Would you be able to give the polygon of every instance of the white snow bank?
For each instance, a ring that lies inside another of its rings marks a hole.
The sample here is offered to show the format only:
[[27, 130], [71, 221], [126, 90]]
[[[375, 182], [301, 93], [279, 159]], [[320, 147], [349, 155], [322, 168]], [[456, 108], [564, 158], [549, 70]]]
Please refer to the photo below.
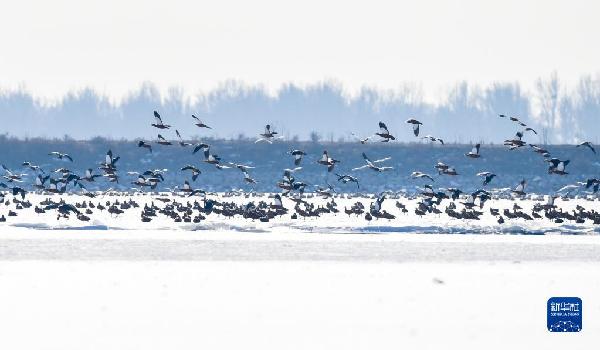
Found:
[[[591, 349], [600, 342], [600, 297], [600, 277], [597, 264], [571, 263], [407, 263], [403, 264], [318, 262], [55, 262], [44, 261], [4, 262], [0, 263], [0, 320], [0, 349], [99, 349], [381, 349]], [[571, 334], [557, 334], [546, 331], [546, 301], [553, 296], [577, 296], [583, 299], [583, 332]]]

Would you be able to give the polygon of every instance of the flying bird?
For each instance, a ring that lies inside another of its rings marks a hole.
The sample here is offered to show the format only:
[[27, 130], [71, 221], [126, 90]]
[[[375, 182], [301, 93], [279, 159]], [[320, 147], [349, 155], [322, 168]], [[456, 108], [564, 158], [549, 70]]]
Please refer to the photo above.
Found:
[[304, 151], [300, 150], [293, 150], [287, 153], [292, 154], [290, 155], [294, 156], [294, 163], [296, 166], [300, 165], [300, 164], [302, 160], [304, 158], [302, 157], [307, 155]]
[[586, 141], [577, 145], [576, 147], [580, 147], [583, 146], [589, 148], [595, 155], [596, 153], [596, 152], [591, 142], [587, 141]]
[[485, 171], [487, 172], [480, 172], [475, 175], [478, 176], [484, 177], [483, 187], [489, 184], [496, 175], [496, 174], [489, 172]]
[[178, 130], [176, 128], [176, 134], [179, 139], [179, 145], [183, 147], [191, 146], [194, 144], [187, 142], [185, 142], [181, 136]]
[[357, 189], [359, 189], [360, 188], [359, 181], [356, 177], [349, 175], [341, 175], [336, 173], [337, 179], [338, 181], [343, 183], [346, 184], [350, 182], [356, 183]]
[[200, 169], [192, 165], [188, 165], [190, 164], [186, 165], [179, 170], [184, 171], [188, 171], [188, 170], [192, 172], [192, 180], [195, 181], [196, 181], [197, 178], [201, 173]]
[[566, 172], [566, 167], [570, 162], [570, 160], [567, 160], [563, 161], [556, 158], [552, 158], [548, 160], [545, 161], [551, 163], [551, 165], [548, 169], [548, 173], [551, 174], [565, 175], [569, 173]]
[[365, 138], [361, 138], [356, 135], [355, 133], [351, 133], [352, 136], [362, 144], [366, 144], [369, 140], [372, 137], [370, 136]]
[[198, 122], [194, 124], [201, 128], [205, 128], [212, 129], [211, 127], [202, 122], [199, 118], [194, 115], [192, 115], [192, 119], [193, 118]]
[[67, 159], [72, 162], [73, 162], [73, 158], [68, 154], [54, 151], [47, 154], [55, 157], [58, 159]]
[[172, 145], [172, 142], [171, 142], [167, 140], [160, 134], [158, 134], [158, 140], [156, 142], [157, 144], [164, 145]]
[[420, 121], [410, 118], [405, 122], [413, 125], [413, 132], [416, 137], [418, 137], [419, 133], [419, 129], [420, 125], [424, 125]]
[[480, 145], [478, 142], [472, 149], [472, 150], [465, 154], [467, 157], [472, 158], [480, 158], [480, 153], [479, 155], [480, 149]]
[[384, 123], [380, 121], [378, 125], [379, 125], [380, 131], [379, 133], [375, 133], [375, 134], [383, 139], [382, 142], [388, 142], [391, 140], [395, 140], [395, 137], [392, 135], [390, 133], [385, 123]]
[[327, 166], [328, 173], [329, 172], [330, 172], [334, 169], [335, 165], [336, 164], [340, 162], [341, 161], [331, 158], [326, 150], [322, 153], [322, 157], [316, 162], [319, 164]]
[[170, 127], [170, 125], [168, 125], [164, 124], [160, 115], [157, 111], [154, 111], [155, 123], [153, 123], [150, 125], [159, 129], [169, 129]]
[[529, 145], [534, 151], [536, 153], [540, 154], [544, 157], [550, 157], [550, 153], [545, 149], [536, 145], [533, 144], [529, 144]]
[[39, 171], [43, 174], [45, 173], [43, 169], [40, 166], [32, 164], [31, 162], [27, 161], [20, 164], [24, 167], [28, 167], [30, 170], [35, 171]]
[[443, 139], [429, 135], [426, 135], [420, 138], [425, 139], [427, 139], [431, 141], [431, 142], [435, 142], [439, 141], [441, 145], [444, 145], [444, 143]]
[[377, 166], [374, 164], [379, 163], [380, 163], [388, 160], [392, 158], [388, 157], [380, 159], [373, 161], [370, 160], [364, 152], [362, 154], [364, 160], [365, 160], [366, 164], [360, 167], [355, 168], [351, 169], [354, 171], [363, 169], [368, 168], [373, 170], [377, 172], [382, 172], [390, 170], [394, 169], [392, 168], [394, 167], [386, 166]]
[[412, 172], [411, 177], [414, 178], [426, 178], [433, 182], [435, 181], [431, 175], [418, 171], [414, 171], [416, 172]]
[[264, 133], [258, 135], [261, 136], [254, 142], [257, 143], [263, 141], [267, 142], [271, 144], [272, 144], [272, 142], [275, 138], [279, 138], [279, 136], [275, 136], [279, 133], [273, 130], [272, 130], [270, 125], [268, 123], [265, 127], [265, 129]]
[[138, 147], [144, 148], [148, 149], [151, 154], [152, 152], [152, 148], [151, 144], [148, 143], [144, 141], [140, 140], [137, 145], [138, 145]]

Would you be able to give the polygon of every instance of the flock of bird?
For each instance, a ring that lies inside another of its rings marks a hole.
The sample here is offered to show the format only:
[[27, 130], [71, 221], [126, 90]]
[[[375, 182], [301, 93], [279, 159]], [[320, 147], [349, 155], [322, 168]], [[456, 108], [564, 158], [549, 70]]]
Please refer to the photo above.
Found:
[[[338, 213], [336, 198], [345, 197], [329, 183], [324, 186], [317, 186], [313, 194], [308, 183], [296, 179], [296, 174], [303, 169], [307, 152], [295, 148], [287, 153], [293, 166], [283, 170], [283, 177], [276, 183], [282, 193], [270, 195], [271, 203], [260, 200], [257, 204], [253, 201], [242, 204], [232, 201], [208, 199], [206, 190], [193, 187], [189, 180], [184, 180], [182, 185], [168, 190], [186, 200], [157, 197], [157, 202], [165, 203], [162, 208], [153, 202], [145, 204], [141, 212], [141, 221], [148, 222], [161, 213], [177, 222], [201, 222], [207, 215], [240, 216], [254, 220], [268, 221], [278, 216], [287, 215], [291, 209], [284, 206], [283, 197], [294, 203], [291, 218], [319, 216], [330, 213]], [[104, 191], [88, 191], [85, 184], [104, 179], [109, 183], [123, 181], [117, 166], [120, 157], [108, 151], [96, 169], [88, 168], [80, 175], [65, 166], [47, 172], [40, 166], [26, 160], [21, 165], [37, 175], [29, 189], [22, 185], [28, 174], [15, 171], [2, 164], [5, 182], [0, 182], [0, 202], [19, 210], [33, 207], [26, 197], [29, 192], [64, 195], [69, 187], [81, 190], [80, 194], [89, 198], [69, 205], [62, 196], [56, 202], [49, 197], [33, 209], [39, 214], [54, 210], [58, 212], [57, 219], [67, 218], [73, 213], [79, 220], [88, 221], [94, 210], [106, 211], [117, 216], [128, 209], [141, 207], [134, 199], [92, 203], [97, 197], [116, 193], [111, 189]], [[434, 177], [423, 171], [413, 171], [410, 177], [430, 181], [420, 189], [414, 213], [420, 216], [431, 214], [445, 214], [452, 218], [478, 220], [483, 213], [484, 204], [494, 196], [525, 197], [527, 182], [524, 178], [514, 188], [486, 190], [498, 175], [487, 170], [473, 174], [482, 178], [481, 188], [471, 193], [464, 193], [458, 188], [433, 188]], [[578, 206], [574, 212], [564, 212], [554, 204], [555, 195], [549, 195], [547, 203], [534, 206], [530, 214], [522, 211], [516, 202], [512, 209], [490, 208], [490, 212], [501, 225], [508, 219], [521, 219], [530, 220], [546, 218], [558, 223], [568, 220], [580, 223], [590, 219], [594, 224], [600, 224], [600, 213]], [[258, 183], [252, 176], [253, 166], [224, 161], [219, 155], [212, 152], [211, 145], [203, 142], [192, 143], [184, 140], [179, 131], [174, 130], [178, 141], [170, 141], [158, 132], [156, 141], [137, 141], [137, 147], [153, 153], [153, 147], [189, 147], [191, 154], [203, 154], [201, 161], [220, 170], [237, 169], [243, 174], [243, 181], [250, 185]], [[499, 117], [514, 122], [518, 129], [514, 137], [503, 141], [509, 150], [528, 146], [548, 163], [548, 175], [566, 176], [570, 160], [555, 157], [542, 147], [525, 141], [526, 132], [538, 133], [517, 117], [500, 114]], [[353, 184], [359, 189], [360, 183], [356, 172], [367, 169], [381, 174], [394, 168], [383, 164], [392, 158], [371, 159], [364, 151], [361, 155], [365, 165], [353, 168], [346, 174], [335, 170], [340, 162], [325, 149], [314, 165], [323, 167], [327, 173], [333, 173], [340, 185]], [[372, 202], [366, 206], [359, 200], [344, 209], [345, 214], [361, 216], [370, 221], [374, 218], [395, 219], [395, 215], [383, 209], [382, 204], [386, 198], [401, 198], [396, 194], [385, 192], [377, 195], [345, 195], [349, 198], [371, 198]], [[164, 180], [163, 174], [169, 169], [151, 169], [142, 171], [127, 171], [126, 175], [134, 178], [130, 183], [137, 192], [148, 194], [144, 189], [155, 191]], [[362, 144], [373, 142], [389, 142], [397, 140], [384, 122], [378, 122], [379, 130], [366, 137], [353, 136]], [[405, 122], [411, 126], [415, 137], [444, 145], [444, 139], [430, 135], [419, 136], [424, 124], [412, 117]], [[583, 187], [595, 194], [600, 188], [600, 179], [590, 178], [585, 181], [566, 186], [557, 192]], [[271, 143], [283, 137], [270, 125], [266, 125], [255, 142]], [[440, 176], [459, 176], [454, 166], [438, 161], [434, 168]], [[185, 164], [178, 170], [189, 175], [194, 184], [202, 173], [198, 165]], [[485, 155], [485, 148], [476, 143], [464, 156], [475, 161]], [[152, 126], [164, 134], [171, 128], [155, 110]], [[66, 153], [54, 151], [47, 155], [64, 163], [73, 163], [73, 157]], [[194, 125], [202, 129], [213, 129], [193, 114]], [[306, 200], [315, 196], [326, 199], [325, 204], [317, 205]], [[596, 150], [590, 142], [583, 142], [575, 147], [585, 147], [595, 154]], [[406, 205], [397, 200], [396, 207], [402, 213], [408, 213]], [[9, 210], [8, 216], [17, 216], [17, 211]], [[450, 202], [443, 211], [441, 205], [445, 200]], [[12, 193], [12, 203], [4, 197]], [[254, 192], [252, 196], [266, 196]], [[0, 221], [7, 221], [2, 214]]]

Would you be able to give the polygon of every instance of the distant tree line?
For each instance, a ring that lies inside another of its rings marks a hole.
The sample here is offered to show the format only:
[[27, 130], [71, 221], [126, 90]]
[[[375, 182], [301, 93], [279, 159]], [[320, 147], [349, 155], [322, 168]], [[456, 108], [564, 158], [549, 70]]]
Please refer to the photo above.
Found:
[[[78, 140], [89, 139], [99, 136], [113, 140], [154, 139], [158, 132], [149, 125], [153, 121], [152, 110], [158, 110], [166, 123], [173, 125], [172, 129], [161, 132], [165, 137], [175, 139], [175, 129], [179, 130], [184, 139], [216, 139], [249, 140], [261, 132], [265, 124], [270, 124], [288, 140], [322, 142], [354, 141], [353, 132], [358, 137], [366, 137], [378, 130], [377, 121], [384, 121], [400, 142], [419, 142], [412, 134], [412, 130], [404, 121], [411, 116], [425, 123], [420, 132], [441, 138], [448, 142], [468, 143], [473, 142], [498, 143], [514, 136], [518, 128], [515, 124], [497, 117], [499, 113], [517, 116], [537, 131], [538, 135], [528, 135], [528, 142], [557, 144], [578, 142], [584, 140], [600, 143], [600, 77], [582, 77], [574, 89], [566, 89], [555, 72], [548, 77], [539, 79], [533, 91], [525, 93], [517, 83], [496, 83], [486, 87], [479, 87], [463, 82], [457, 84], [439, 104], [426, 103], [417, 88], [406, 85], [394, 91], [387, 91], [365, 88], [352, 98], [348, 98], [338, 83], [322, 83], [303, 88], [293, 85], [284, 86], [275, 97], [260, 88], [230, 82], [213, 91], [187, 99], [180, 88], [173, 88], [163, 97], [152, 83], [146, 83], [115, 104], [98, 92], [88, 89], [70, 93], [53, 105], [41, 103], [25, 90], [0, 92], [0, 133], [19, 138], [70, 138]], [[195, 114], [214, 129], [201, 129], [194, 127], [191, 114]]]

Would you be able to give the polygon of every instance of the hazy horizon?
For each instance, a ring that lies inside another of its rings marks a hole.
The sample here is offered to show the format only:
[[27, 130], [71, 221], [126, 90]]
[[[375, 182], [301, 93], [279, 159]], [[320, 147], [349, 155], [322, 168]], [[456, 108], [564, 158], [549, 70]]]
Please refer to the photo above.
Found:
[[[5, 34], [0, 49], [0, 132], [21, 137], [69, 135], [84, 140], [95, 136], [154, 139], [157, 133], [149, 125], [156, 109], [187, 138], [206, 135], [221, 138], [236, 138], [238, 134], [257, 135], [268, 122], [289, 138], [308, 139], [313, 131], [328, 139], [349, 138], [352, 132], [364, 137], [376, 132], [378, 121], [384, 121], [401, 142], [415, 141], [405, 120], [411, 116], [423, 121], [422, 135], [430, 134], [450, 142], [500, 142], [515, 135], [516, 126], [496, 118], [499, 113], [519, 116], [540, 135], [527, 135], [527, 143], [551, 143], [598, 142], [600, 105], [600, 46], [594, 45], [600, 25], [596, 18], [600, 3], [591, 0], [495, 1], [460, 0], [388, 1], [327, 1], [309, 0], [298, 3], [272, 0], [174, 1], [60, 0], [55, 1], [25, 0], [13, 3], [0, 19], [0, 31]], [[192, 125], [191, 114], [199, 114], [214, 130], [201, 132]], [[173, 129], [166, 137], [175, 138]]]
[[[89, 88], [67, 94], [63, 99], [49, 105], [26, 90], [5, 90], [0, 93], [0, 115], [3, 121], [3, 133], [21, 138], [32, 137], [60, 138], [66, 135], [76, 139], [88, 139], [98, 136], [116, 139], [155, 139], [158, 130], [150, 126], [154, 119], [151, 111], [158, 110], [167, 124], [174, 126], [161, 132], [167, 139], [176, 139], [175, 129], [179, 130], [184, 139], [201, 138], [234, 139], [257, 136], [266, 124], [270, 124], [287, 139], [308, 140], [315, 137], [313, 132], [326, 141], [353, 140], [352, 132], [361, 138], [371, 135], [378, 130], [377, 122], [384, 121], [400, 143], [420, 141], [405, 120], [414, 117], [424, 122], [419, 136], [432, 135], [443, 139], [448, 143], [468, 143], [472, 142], [501, 143], [523, 128], [497, 114], [516, 116], [536, 130], [539, 134], [527, 133], [525, 139], [530, 143], [566, 144], [586, 140], [597, 143], [600, 132], [600, 77], [582, 77], [573, 91], [567, 91], [558, 74], [538, 79], [535, 92], [524, 92], [519, 83], [496, 83], [486, 87], [459, 82], [446, 95], [443, 102], [437, 104], [427, 103], [418, 89], [409, 84], [395, 90], [362, 89], [358, 95], [348, 96], [340, 83], [322, 83], [304, 86], [286, 85], [274, 95], [264, 88], [231, 81], [210, 92], [187, 97], [182, 88], [172, 88], [163, 96], [156, 85], [147, 82], [117, 103], [102, 93]], [[200, 129], [193, 125], [192, 113], [199, 117], [214, 129]]]

